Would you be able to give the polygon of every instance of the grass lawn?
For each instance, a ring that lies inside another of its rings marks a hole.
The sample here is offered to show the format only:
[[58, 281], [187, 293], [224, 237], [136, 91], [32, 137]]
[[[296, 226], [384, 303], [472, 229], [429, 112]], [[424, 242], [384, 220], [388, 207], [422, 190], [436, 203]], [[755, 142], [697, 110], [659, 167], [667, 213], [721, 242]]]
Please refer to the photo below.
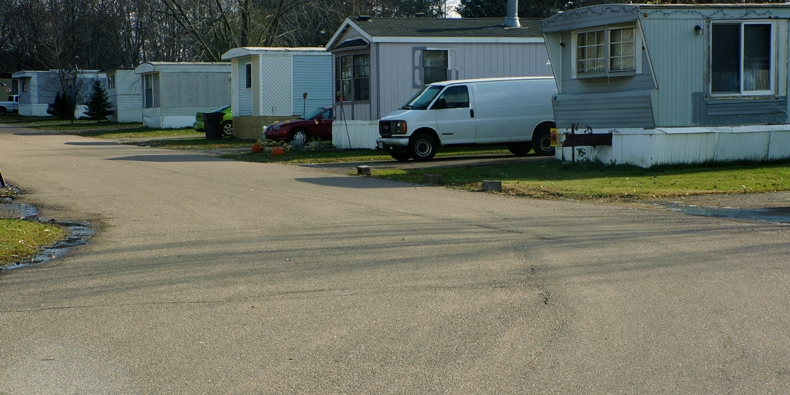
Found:
[[0, 219], [0, 266], [15, 262], [21, 261], [34, 255], [42, 248], [53, 244], [63, 239], [67, 236], [67, 230], [58, 225], [50, 223], [43, 223], [14, 219]]
[[371, 176], [422, 184], [425, 174], [440, 174], [445, 185], [480, 191], [482, 180], [498, 180], [502, 182], [503, 193], [515, 195], [544, 198], [563, 197], [578, 199], [638, 199], [706, 194], [719, 194], [771, 192], [790, 190], [790, 161], [759, 163], [746, 162], [730, 163], [714, 163], [695, 165], [658, 166], [648, 169], [625, 165], [609, 166], [599, 163], [561, 163], [551, 158], [511, 164], [406, 170], [374, 170]]

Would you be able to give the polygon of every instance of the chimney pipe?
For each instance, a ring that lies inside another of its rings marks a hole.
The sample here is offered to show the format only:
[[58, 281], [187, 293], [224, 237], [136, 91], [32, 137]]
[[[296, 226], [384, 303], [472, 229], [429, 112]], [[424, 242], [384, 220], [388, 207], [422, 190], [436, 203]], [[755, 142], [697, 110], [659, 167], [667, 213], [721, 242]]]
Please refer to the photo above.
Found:
[[504, 25], [507, 27], [516, 28], [521, 27], [518, 16], [518, 0], [507, 0], [507, 12]]

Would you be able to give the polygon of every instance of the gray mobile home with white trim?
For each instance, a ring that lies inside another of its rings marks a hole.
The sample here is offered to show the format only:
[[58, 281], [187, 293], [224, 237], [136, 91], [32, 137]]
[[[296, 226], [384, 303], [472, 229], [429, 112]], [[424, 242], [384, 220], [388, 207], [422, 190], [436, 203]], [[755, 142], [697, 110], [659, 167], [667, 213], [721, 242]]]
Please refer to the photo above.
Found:
[[193, 126], [196, 113], [209, 111], [230, 103], [231, 98], [230, 93], [231, 66], [229, 62], [146, 62], [136, 67], [134, 72], [142, 78], [141, 90], [142, 113], [144, 126], [152, 128], [184, 128]]
[[359, 17], [346, 19], [327, 44], [327, 50], [333, 54], [333, 71], [334, 91], [341, 94], [334, 97], [334, 119], [343, 121], [344, 140], [347, 126], [351, 130], [359, 130], [360, 142], [349, 144], [358, 147], [374, 147], [378, 131], [376, 120], [399, 108], [425, 85], [436, 81], [499, 77], [551, 76], [552, 72], [540, 28], [540, 21], [535, 19], [520, 19], [521, 27], [508, 27], [504, 25], [505, 18], [472, 18], [456, 19], [418, 18], [380, 18]]
[[760, 4], [652, 5], [610, 4], [571, 10], [543, 20], [542, 29], [559, 91], [552, 102], [562, 148], [556, 151], [560, 160], [593, 159], [608, 163], [624, 163], [647, 167], [663, 164], [742, 160], [769, 160], [790, 158], [790, 120], [788, 116], [788, 33], [790, 9], [787, 5]]
[[[431, 18], [348, 18], [326, 45], [333, 55], [333, 72], [336, 93], [345, 91], [343, 100], [346, 118], [352, 120], [375, 120], [400, 107], [426, 84], [443, 80], [503, 77], [551, 76], [552, 72], [539, 26], [541, 21], [533, 19], [521, 19], [522, 28], [508, 28], [503, 25], [504, 18], [438, 19]], [[368, 86], [358, 86], [366, 77]]]

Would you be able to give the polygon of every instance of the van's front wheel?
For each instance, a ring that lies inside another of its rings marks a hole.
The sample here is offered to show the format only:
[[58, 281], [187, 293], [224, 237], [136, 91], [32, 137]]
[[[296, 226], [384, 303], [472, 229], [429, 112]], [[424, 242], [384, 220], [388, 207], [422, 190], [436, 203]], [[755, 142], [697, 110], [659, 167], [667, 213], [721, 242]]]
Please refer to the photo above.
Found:
[[511, 143], [507, 145], [508, 148], [511, 153], [519, 157], [526, 156], [532, 148], [528, 141], [523, 143]]
[[407, 161], [410, 157], [411, 156], [407, 153], [400, 153], [392, 152], [390, 154], [392, 158], [398, 161], [403, 162]]
[[551, 142], [550, 129], [547, 127], [542, 127], [534, 132], [532, 143], [532, 147], [537, 155], [542, 156], [549, 156], [555, 154], [555, 147], [551, 146]]
[[435, 156], [437, 147], [435, 139], [429, 135], [424, 133], [420, 133], [412, 136], [409, 145], [409, 155], [416, 161], [424, 161], [432, 159]]

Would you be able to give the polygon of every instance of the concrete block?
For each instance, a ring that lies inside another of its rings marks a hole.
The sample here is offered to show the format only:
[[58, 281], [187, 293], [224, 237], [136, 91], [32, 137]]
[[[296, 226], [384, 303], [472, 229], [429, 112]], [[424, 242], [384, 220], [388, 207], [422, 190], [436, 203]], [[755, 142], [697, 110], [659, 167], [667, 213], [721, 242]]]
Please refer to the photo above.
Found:
[[437, 184], [439, 185], [443, 184], [443, 179], [441, 175], [437, 174], [425, 174], [424, 177], [424, 182], [428, 184]]
[[497, 180], [483, 180], [482, 183], [482, 191], [488, 191], [501, 192], [502, 188], [502, 184], [501, 181]]
[[358, 175], [371, 175], [371, 170], [370, 166], [364, 165], [362, 165], [357, 167]]

